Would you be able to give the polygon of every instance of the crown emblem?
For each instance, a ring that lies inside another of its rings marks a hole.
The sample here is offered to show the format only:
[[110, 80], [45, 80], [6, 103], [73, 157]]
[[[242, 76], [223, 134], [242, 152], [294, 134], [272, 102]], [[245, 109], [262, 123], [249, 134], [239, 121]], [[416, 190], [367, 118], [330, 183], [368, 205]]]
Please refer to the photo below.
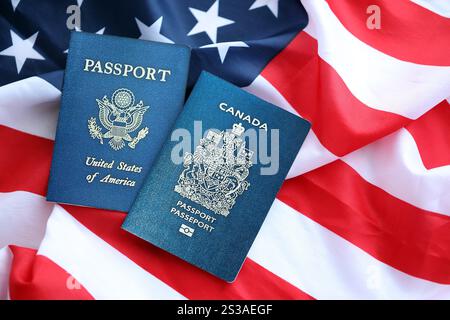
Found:
[[130, 137], [130, 133], [135, 131], [141, 126], [144, 114], [149, 107], [144, 105], [142, 101], [135, 105], [135, 96], [131, 90], [124, 88], [120, 88], [113, 92], [110, 102], [106, 95], [101, 99], [96, 99], [99, 108], [99, 112], [98, 116], [101, 124], [108, 132], [102, 134], [102, 128], [97, 123], [95, 117], [91, 117], [88, 121], [88, 127], [90, 135], [94, 139], [98, 139], [101, 144], [103, 144], [103, 139], [109, 139], [109, 146], [116, 151], [122, 149], [125, 145], [126, 140], [130, 148], [134, 149], [139, 141], [145, 138], [148, 133], [148, 128], [146, 127], [140, 130], [134, 138]]
[[236, 135], [237, 136], [241, 136], [242, 134], [245, 130], [245, 129], [241, 124], [241, 123], [237, 124], [233, 124], [232, 131], [232, 133]]
[[184, 197], [187, 198], [220, 215], [227, 216], [234, 205], [238, 196], [248, 189], [250, 184], [246, 179], [249, 174], [249, 169], [252, 165], [252, 160], [253, 152], [247, 149], [241, 136], [245, 130], [241, 123], [233, 125], [231, 132], [222, 131], [218, 133], [211, 130], [208, 131], [205, 138], [201, 139], [193, 154], [189, 153], [185, 154], [183, 162], [184, 169], [180, 175], [174, 190]]

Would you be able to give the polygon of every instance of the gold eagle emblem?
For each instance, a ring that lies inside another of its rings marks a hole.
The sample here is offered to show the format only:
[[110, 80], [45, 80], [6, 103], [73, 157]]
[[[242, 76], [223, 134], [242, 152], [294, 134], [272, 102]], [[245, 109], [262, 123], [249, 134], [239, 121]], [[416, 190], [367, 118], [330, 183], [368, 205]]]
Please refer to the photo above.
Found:
[[102, 128], [96, 123], [96, 118], [92, 117], [88, 120], [88, 127], [90, 135], [94, 139], [99, 139], [101, 144], [103, 144], [103, 139], [109, 139], [109, 146], [116, 151], [122, 149], [125, 145], [125, 140], [130, 148], [134, 149], [139, 141], [145, 138], [149, 131], [147, 127], [140, 130], [134, 138], [129, 135], [141, 126], [145, 112], [148, 110], [149, 106], [145, 106], [142, 100], [135, 104], [135, 96], [131, 90], [124, 88], [120, 88], [113, 92], [110, 101], [106, 95], [101, 99], [96, 99], [99, 109], [98, 117], [101, 124], [107, 131], [103, 135]]

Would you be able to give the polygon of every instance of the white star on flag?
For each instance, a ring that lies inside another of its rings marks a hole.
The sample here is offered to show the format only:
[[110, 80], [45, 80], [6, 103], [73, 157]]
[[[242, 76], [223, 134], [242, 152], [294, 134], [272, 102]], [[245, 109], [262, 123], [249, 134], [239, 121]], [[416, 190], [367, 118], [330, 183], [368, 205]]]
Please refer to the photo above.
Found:
[[163, 16], [162, 16], [154, 22], [149, 26], [148, 26], [139, 20], [140, 19], [135, 18], [137, 25], [140, 31], [141, 35], [139, 39], [169, 43], [174, 43], [172, 40], [161, 34], [161, 28], [163, 20]]
[[221, 62], [223, 63], [225, 59], [228, 52], [229, 48], [234, 47], [249, 47], [245, 42], [241, 41], [229, 41], [231, 42], [227, 42], [215, 43], [202, 46], [199, 48], [217, 48], [220, 58]]
[[11, 4], [13, 8], [13, 11], [15, 11], [17, 7], [21, 0], [11, 0]]
[[9, 47], [0, 52], [0, 55], [7, 56], [11, 56], [15, 58], [16, 65], [17, 69], [17, 73], [19, 74], [27, 58], [28, 59], [45, 60], [45, 58], [34, 49], [33, 49], [37, 36], [39, 32], [37, 32], [25, 40], [18, 36], [14, 31], [10, 30], [11, 37], [12, 41], [12, 46]]
[[202, 32], [206, 32], [206, 33], [213, 43], [217, 43], [217, 32], [218, 28], [234, 23], [234, 21], [229, 19], [224, 18], [219, 16], [219, 0], [217, 0], [206, 12], [193, 8], [189, 7], [189, 9], [196, 19], [197, 21], [196, 25], [189, 31], [188, 36], [194, 35]]
[[275, 17], [278, 17], [278, 12], [279, 0], [255, 0], [255, 1], [251, 6], [249, 9], [249, 10], [253, 10], [264, 6], [267, 6], [269, 10], [273, 13]]

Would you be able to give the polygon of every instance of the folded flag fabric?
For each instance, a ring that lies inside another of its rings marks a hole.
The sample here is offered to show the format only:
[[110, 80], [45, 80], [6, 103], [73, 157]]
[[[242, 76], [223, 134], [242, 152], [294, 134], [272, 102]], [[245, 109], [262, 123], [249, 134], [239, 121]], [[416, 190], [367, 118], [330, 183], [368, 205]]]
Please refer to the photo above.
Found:
[[[450, 299], [450, 55], [450, 4], [433, 0], [360, 0], [273, 0], [137, 1], [132, 5], [119, 1], [33, 1], [10, 0], [0, 2], [0, 190], [0, 299], [390, 299]], [[188, 45], [193, 48], [189, 84], [191, 88], [201, 70], [207, 70], [270, 102], [310, 121], [312, 128], [279, 193], [236, 281], [228, 284], [121, 230], [125, 213], [49, 203], [45, 199], [70, 29]]]

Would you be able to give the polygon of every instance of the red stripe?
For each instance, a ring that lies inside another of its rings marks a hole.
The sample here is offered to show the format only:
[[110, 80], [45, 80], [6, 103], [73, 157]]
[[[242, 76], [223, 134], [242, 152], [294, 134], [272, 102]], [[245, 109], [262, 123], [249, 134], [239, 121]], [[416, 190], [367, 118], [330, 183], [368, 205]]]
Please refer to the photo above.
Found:
[[342, 156], [392, 132], [408, 123], [410, 119], [391, 113], [370, 108], [354, 97], [340, 77], [332, 67], [318, 56], [317, 40], [302, 31], [283, 51], [274, 58], [262, 72], [262, 76], [266, 79], [282, 94], [301, 116], [311, 121], [313, 130], [323, 145], [336, 155]]
[[53, 146], [53, 142], [49, 140], [25, 133], [0, 125], [0, 148], [1, 152], [0, 161], [0, 192], [10, 192], [19, 190], [32, 192], [41, 195], [45, 195], [47, 191], [47, 184], [51, 160]]
[[147, 271], [161, 280], [189, 299], [311, 299], [311, 297], [248, 258], [235, 282], [229, 284], [148, 243], [121, 229], [122, 224], [126, 214], [119, 212], [85, 208], [65, 205], [64, 208], [69, 212], [79, 221], [94, 233], [114, 247]]
[[12, 300], [53, 300], [57, 299], [62, 300], [92, 300], [93, 298], [81, 284], [80, 284], [68, 273], [52, 261], [45, 257], [36, 254], [36, 250], [14, 246], [10, 246], [14, 258], [11, 269], [10, 280], [10, 296]]
[[[350, 31], [357, 38], [371, 46], [395, 58], [420, 64], [450, 66], [450, 43], [448, 39], [450, 27], [450, 20], [432, 12], [408, 0], [333, 0], [327, 0], [331, 9], [346, 29]], [[368, 29], [367, 20], [372, 14], [366, 14], [367, 8], [372, 5], [377, 5], [380, 9], [380, 29]]]
[[[247, 259], [236, 281], [231, 284], [226, 283], [124, 231], [120, 227], [126, 214], [111, 211], [71, 206], [65, 206], [66, 210], [93, 232], [149, 272], [185, 296], [192, 299], [310, 299], [311, 297], [259, 265], [254, 261]], [[0, 174], [6, 174], [0, 181], [0, 192], [9, 192], [19, 190], [24, 190], [42, 195], [46, 194], [47, 183], [53, 142], [40, 138], [9, 128], [0, 126], [0, 149], [8, 153], [8, 159], [0, 158]]]
[[427, 169], [448, 165], [450, 165], [450, 106], [447, 101], [443, 101], [438, 105], [415, 121], [408, 125], [406, 128], [411, 134], [416, 142], [423, 162]]
[[349, 166], [342, 161], [338, 160], [330, 164], [285, 182], [277, 197], [288, 205], [359, 247], [376, 258], [397, 269], [417, 277], [444, 284], [450, 284], [450, 217], [423, 210], [413, 206], [390, 195], [381, 189], [367, 182]]

